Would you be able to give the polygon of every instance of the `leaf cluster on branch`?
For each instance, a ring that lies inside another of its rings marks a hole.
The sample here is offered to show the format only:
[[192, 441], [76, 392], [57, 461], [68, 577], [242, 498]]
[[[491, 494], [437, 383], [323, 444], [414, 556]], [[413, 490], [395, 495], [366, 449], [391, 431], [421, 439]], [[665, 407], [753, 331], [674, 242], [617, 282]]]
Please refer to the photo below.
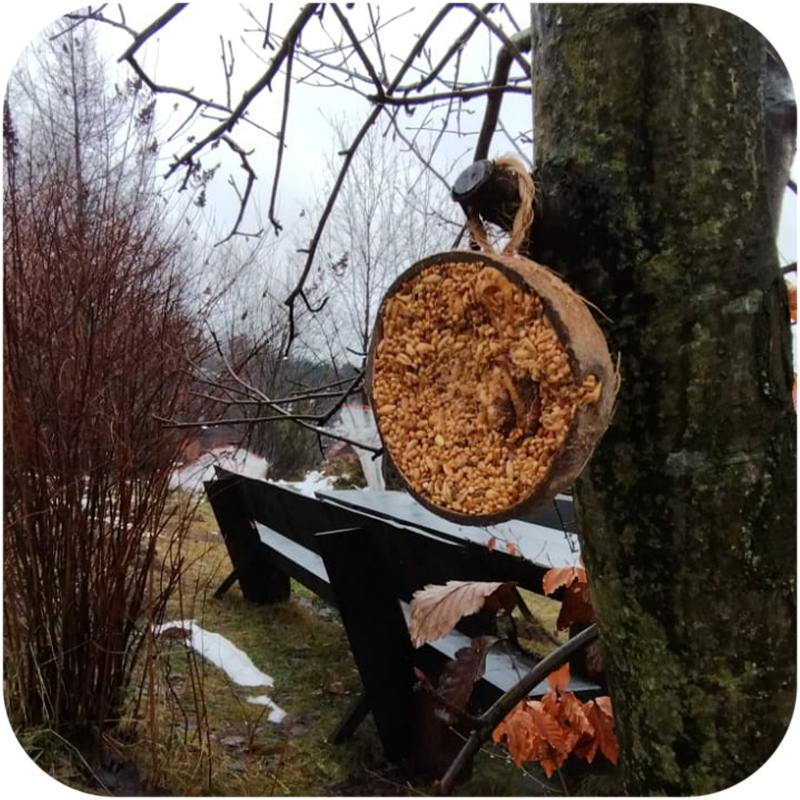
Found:
[[[610, 697], [602, 696], [583, 702], [567, 688], [570, 676], [569, 658], [580, 650], [596, 646], [596, 632], [584, 567], [562, 567], [549, 570], [542, 581], [546, 595], [562, 590], [562, 605], [557, 624], [558, 629], [588, 624], [583, 630], [536, 665], [479, 718], [466, 711], [474, 685], [483, 677], [487, 653], [500, 640], [491, 636], [476, 637], [469, 646], [460, 649], [444, 669], [436, 687], [418, 670], [419, 685], [434, 713], [427, 712], [421, 747], [436, 751], [422, 754], [425, 763], [444, 771], [439, 788], [449, 791], [485, 740], [504, 741], [517, 766], [531, 760], [541, 765], [549, 779], [571, 755], [591, 763], [599, 752], [616, 765], [618, 754]], [[411, 604], [409, 633], [415, 648], [446, 635], [461, 618], [486, 609], [510, 613], [521, 599], [514, 582], [449, 581], [444, 585], [429, 585], [414, 593]], [[551, 688], [541, 700], [529, 700], [529, 692], [546, 677]], [[456, 748], [451, 732], [465, 738]]]
[[500, 743], [504, 738], [510, 754], [519, 768], [525, 761], [534, 761], [540, 764], [549, 778], [572, 755], [592, 763], [598, 751], [613, 763], [617, 764], [618, 754], [610, 697], [602, 696], [583, 702], [566, 688], [569, 681], [569, 665], [565, 664], [548, 676], [549, 692], [540, 700], [522, 700], [493, 731], [493, 740]]

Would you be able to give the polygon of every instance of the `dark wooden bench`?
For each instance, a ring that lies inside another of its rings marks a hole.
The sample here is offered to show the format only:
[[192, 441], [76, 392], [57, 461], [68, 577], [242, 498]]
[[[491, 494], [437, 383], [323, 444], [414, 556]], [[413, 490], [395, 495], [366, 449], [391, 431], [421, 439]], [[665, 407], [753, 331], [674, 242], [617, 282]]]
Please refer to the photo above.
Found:
[[[494, 615], [478, 614], [465, 618], [450, 635], [417, 649], [412, 646], [408, 632], [408, 605], [414, 592], [428, 584], [445, 584], [448, 580], [515, 581], [522, 587], [542, 594], [542, 577], [550, 567], [578, 564], [577, 546], [559, 525], [571, 522], [570, 499], [563, 498], [559, 513], [550, 507], [537, 517], [488, 529], [455, 525], [427, 511], [405, 493], [352, 490], [318, 492], [313, 498], [286, 487], [218, 469], [216, 478], [204, 485], [235, 568], [216, 593], [219, 597], [238, 579], [245, 598], [259, 604], [289, 599], [291, 577], [339, 610], [365, 692], [332, 735], [335, 742], [350, 736], [366, 713], [371, 710], [387, 757], [398, 761], [410, 753], [415, 717], [414, 668], [420, 668], [434, 681], [445, 663], [474, 636], [491, 631]], [[473, 693], [474, 710], [483, 710], [533, 666], [533, 658], [509, 645], [496, 645], [488, 654], [485, 674]], [[581, 696], [595, 693], [598, 686], [575, 675], [571, 688]], [[531, 693], [537, 697], [548, 690], [544, 680]], [[511, 541], [519, 556], [503, 551], [506, 543]], [[487, 546], [493, 537], [498, 541], [494, 550]]]

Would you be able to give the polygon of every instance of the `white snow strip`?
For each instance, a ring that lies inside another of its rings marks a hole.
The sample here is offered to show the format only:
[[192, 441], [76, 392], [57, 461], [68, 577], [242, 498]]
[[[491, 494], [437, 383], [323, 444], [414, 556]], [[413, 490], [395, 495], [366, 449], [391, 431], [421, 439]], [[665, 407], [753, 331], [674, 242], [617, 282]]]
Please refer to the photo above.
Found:
[[[348, 403], [340, 408], [338, 425], [331, 430], [340, 435], [344, 435], [352, 441], [362, 442], [369, 447], [380, 447], [380, 440], [374, 416], [370, 406]], [[368, 489], [382, 490], [386, 488], [382, 470], [382, 456], [376, 457], [373, 451], [355, 447], [362, 468]]]
[[276, 485], [294, 490], [304, 495], [314, 497], [317, 491], [333, 490], [333, 482], [331, 478], [317, 471], [311, 471], [300, 481], [284, 481], [282, 480], [270, 481]]
[[281, 723], [286, 716], [286, 712], [279, 707], [266, 695], [260, 695], [258, 696], [248, 697], [247, 702], [258, 705], [268, 706], [271, 710], [268, 716], [268, 721], [278, 724]]
[[181, 628], [188, 632], [187, 643], [214, 665], [225, 671], [233, 682], [241, 686], [274, 686], [273, 678], [257, 668], [247, 654], [221, 635], [203, 629], [193, 620], [166, 622], [154, 630], [157, 635], [170, 628]]
[[[221, 635], [205, 630], [193, 620], [181, 620], [165, 623], [154, 628], [155, 635], [170, 629], [178, 628], [187, 632], [187, 644], [213, 664], [226, 672], [231, 681], [241, 686], [274, 686], [273, 678], [257, 668], [247, 654]], [[247, 698], [247, 702], [270, 707], [268, 721], [278, 724], [285, 718], [286, 713], [266, 695]]]
[[170, 488], [194, 492], [204, 492], [203, 482], [213, 480], [215, 473], [214, 467], [219, 466], [225, 469], [248, 477], [259, 478], [264, 478], [267, 472], [268, 462], [261, 457], [242, 449], [221, 447], [209, 451], [199, 456], [196, 460], [173, 472], [170, 478]]
[[[187, 643], [207, 660], [223, 670], [233, 682], [241, 686], [274, 686], [273, 678], [257, 668], [247, 654], [239, 649], [224, 637], [219, 634], [207, 631], [192, 620], [166, 622], [153, 628], [156, 635], [170, 629], [178, 628], [187, 632]], [[247, 702], [268, 706], [271, 710], [267, 719], [277, 724], [285, 718], [286, 713], [266, 695], [247, 698]]]

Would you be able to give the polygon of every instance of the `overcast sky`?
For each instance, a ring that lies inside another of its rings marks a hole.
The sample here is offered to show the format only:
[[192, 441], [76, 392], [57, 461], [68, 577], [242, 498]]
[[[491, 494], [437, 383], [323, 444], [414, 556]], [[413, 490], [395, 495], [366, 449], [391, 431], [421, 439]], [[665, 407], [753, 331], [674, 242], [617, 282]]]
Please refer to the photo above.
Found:
[[[253, 26], [239, 3], [195, 0], [149, 45], [143, 60], [160, 83], [195, 88], [198, 94], [224, 99], [218, 36], [233, 40], [236, 60], [232, 90], [233, 102], [265, 67], [240, 41], [242, 29]], [[356, 126], [369, 114], [369, 104], [356, 94], [304, 87], [293, 92], [288, 141], [279, 196], [279, 220], [290, 231], [323, 188], [325, 156], [332, 151], [332, 132], [325, 119], [345, 116]], [[13, 17], [2, 20], [0, 55], [0, 77], [5, 81], [24, 45], [51, 21], [75, 7], [60, 0], [40, 0], [17, 7]], [[785, 2], [726, 2], [718, 4], [750, 21], [771, 39], [796, 76], [797, 70], [795, 26], [788, 23]], [[233, 135], [244, 147], [256, 149], [252, 160], [259, 176], [256, 195], [258, 217], [252, 213], [244, 230], [254, 230], [265, 223], [276, 148], [269, 142], [252, 138], [246, 126], [238, 125]], [[206, 215], [222, 235], [235, 220], [236, 204], [232, 189], [227, 184], [227, 175], [232, 173], [242, 186], [244, 177], [231, 155], [229, 171], [216, 177]], [[779, 245], [782, 263], [796, 261], [797, 197], [789, 194], [784, 205], [784, 220]], [[451, 178], [470, 161], [475, 137], [463, 139], [452, 138], [437, 163], [443, 173], [449, 167]], [[432, 18], [436, 6], [423, 4], [391, 26], [392, 35], [407, 41]], [[125, 5], [128, 24], [139, 30], [165, 10], [169, 3], [138, 0]], [[522, 131], [530, 128], [529, 100], [511, 95], [504, 100], [503, 117]], [[130, 45], [129, 35], [106, 26], [97, 26], [103, 49], [113, 58]], [[279, 89], [272, 94], [264, 93], [252, 108], [260, 120], [277, 120], [283, 95]], [[274, 10], [273, 29], [284, 30], [301, 5], [282, 3]], [[529, 16], [528, 4], [508, 3], [518, 23], [524, 26]], [[474, 132], [479, 127], [484, 101], [471, 104]], [[384, 17], [392, 16], [409, 4], [395, 3], [380, 5]], [[498, 133], [493, 143], [493, 156], [511, 152]], [[172, 107], [172, 97], [160, 100], [161, 113]], [[461, 29], [465, 18], [453, 15], [453, 29]], [[182, 109], [173, 115], [173, 128], [182, 118]], [[164, 165], [174, 151], [164, 148]], [[256, 13], [263, 14], [262, 5], [251, 4]], [[109, 17], [114, 15], [114, 7], [109, 5]], [[279, 125], [266, 123], [274, 131]], [[486, 65], [484, 58], [475, 68]]]

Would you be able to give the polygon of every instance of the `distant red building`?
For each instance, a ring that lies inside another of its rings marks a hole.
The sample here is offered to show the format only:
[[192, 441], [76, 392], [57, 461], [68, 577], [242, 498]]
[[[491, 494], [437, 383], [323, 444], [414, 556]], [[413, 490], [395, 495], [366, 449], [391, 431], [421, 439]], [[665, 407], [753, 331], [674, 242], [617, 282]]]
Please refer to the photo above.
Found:
[[203, 426], [198, 432], [189, 436], [184, 447], [181, 460], [183, 464], [191, 463], [205, 453], [215, 449], [226, 447], [237, 448], [242, 444], [243, 436], [242, 430], [237, 429], [232, 426]]

